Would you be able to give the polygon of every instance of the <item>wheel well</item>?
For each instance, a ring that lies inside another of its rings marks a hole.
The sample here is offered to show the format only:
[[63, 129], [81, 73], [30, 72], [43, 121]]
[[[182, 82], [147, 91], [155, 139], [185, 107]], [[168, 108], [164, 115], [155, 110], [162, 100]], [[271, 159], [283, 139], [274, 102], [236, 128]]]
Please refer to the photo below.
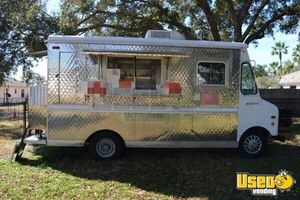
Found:
[[99, 134], [105, 133], [109, 133], [114, 135], [118, 137], [118, 139], [119, 137], [121, 141], [124, 146], [125, 146], [125, 142], [121, 136], [116, 132], [108, 129], [104, 129], [106, 130], [100, 130], [95, 132], [88, 137], [85, 142], [85, 145], [88, 145], [91, 141], [93, 138], [94, 137]]
[[246, 130], [241, 136], [242, 136], [247, 133], [251, 131], [256, 131], [264, 134], [265, 137], [267, 137], [271, 136], [270, 132], [266, 129], [262, 127], [256, 126], [258, 127], [252, 127]]

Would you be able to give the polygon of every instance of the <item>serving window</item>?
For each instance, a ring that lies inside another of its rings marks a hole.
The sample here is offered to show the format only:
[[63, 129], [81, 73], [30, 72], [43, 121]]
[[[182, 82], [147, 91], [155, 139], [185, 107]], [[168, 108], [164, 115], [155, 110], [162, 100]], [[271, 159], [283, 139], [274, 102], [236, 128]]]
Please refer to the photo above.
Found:
[[134, 71], [134, 58], [127, 58], [113, 57], [109, 57], [108, 60], [108, 64], [107, 68], [110, 69], [120, 69], [120, 80], [124, 81], [128, 80], [134, 81], [135, 72]]
[[119, 83], [119, 88], [125, 88], [132, 87], [137, 90], [155, 90], [160, 87], [161, 81], [161, 59], [140, 59], [125, 57], [108, 57], [108, 62], [107, 69], [114, 69], [119, 70], [120, 74]]
[[79, 88], [78, 90], [86, 95], [90, 94], [104, 96], [108, 95], [111, 96], [130, 96], [134, 95], [141, 96], [156, 96], [177, 97], [181, 95], [182, 91], [182, 87], [180, 82], [176, 82], [168, 79], [168, 70], [171, 57], [167, 57], [166, 55], [156, 56], [142, 55], [135, 56], [127, 55], [116, 55], [112, 52], [108, 55], [101, 55], [105, 53], [98, 53], [88, 52], [90, 56], [95, 56], [95, 60], [99, 70], [98, 79], [84, 80], [79, 83]]
[[161, 60], [155, 59], [140, 59], [136, 60], [136, 74], [135, 79], [136, 77], [135, 87], [136, 89], [140, 89], [153, 90], [157, 89], [160, 84], [161, 80]]

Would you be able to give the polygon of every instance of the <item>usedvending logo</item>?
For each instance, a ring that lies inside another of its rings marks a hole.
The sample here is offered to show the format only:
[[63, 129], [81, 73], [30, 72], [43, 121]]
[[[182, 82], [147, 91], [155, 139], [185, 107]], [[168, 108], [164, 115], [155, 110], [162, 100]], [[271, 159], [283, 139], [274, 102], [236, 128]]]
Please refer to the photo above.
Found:
[[278, 194], [278, 190], [282, 192], [289, 191], [296, 182], [290, 174], [285, 170], [281, 170], [278, 175], [262, 174], [251, 174], [243, 172], [237, 172], [236, 178], [237, 182], [236, 188], [239, 190], [251, 190], [252, 195], [264, 195], [275, 196]]

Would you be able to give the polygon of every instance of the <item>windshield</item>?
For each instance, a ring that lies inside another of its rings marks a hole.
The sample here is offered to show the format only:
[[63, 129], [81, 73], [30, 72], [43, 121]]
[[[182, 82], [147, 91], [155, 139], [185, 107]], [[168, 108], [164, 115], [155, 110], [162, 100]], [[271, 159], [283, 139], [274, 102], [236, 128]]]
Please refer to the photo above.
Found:
[[242, 94], [247, 95], [255, 94], [257, 93], [257, 89], [255, 81], [253, 74], [253, 72], [249, 63], [244, 63], [242, 64], [241, 73], [241, 90]]

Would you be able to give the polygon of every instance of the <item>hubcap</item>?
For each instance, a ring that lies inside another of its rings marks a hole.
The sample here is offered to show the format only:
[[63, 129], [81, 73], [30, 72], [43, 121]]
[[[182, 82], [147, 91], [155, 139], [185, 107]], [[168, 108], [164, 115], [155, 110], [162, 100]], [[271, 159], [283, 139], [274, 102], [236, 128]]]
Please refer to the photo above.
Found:
[[260, 138], [261, 137], [259, 137], [255, 135], [250, 135], [245, 138], [244, 144], [244, 148], [247, 153], [251, 154], [255, 154], [259, 152], [261, 150], [262, 146], [262, 142]]
[[107, 158], [112, 156], [115, 152], [116, 147], [114, 141], [109, 138], [103, 138], [99, 140], [96, 145], [96, 151], [98, 155], [104, 158]]

